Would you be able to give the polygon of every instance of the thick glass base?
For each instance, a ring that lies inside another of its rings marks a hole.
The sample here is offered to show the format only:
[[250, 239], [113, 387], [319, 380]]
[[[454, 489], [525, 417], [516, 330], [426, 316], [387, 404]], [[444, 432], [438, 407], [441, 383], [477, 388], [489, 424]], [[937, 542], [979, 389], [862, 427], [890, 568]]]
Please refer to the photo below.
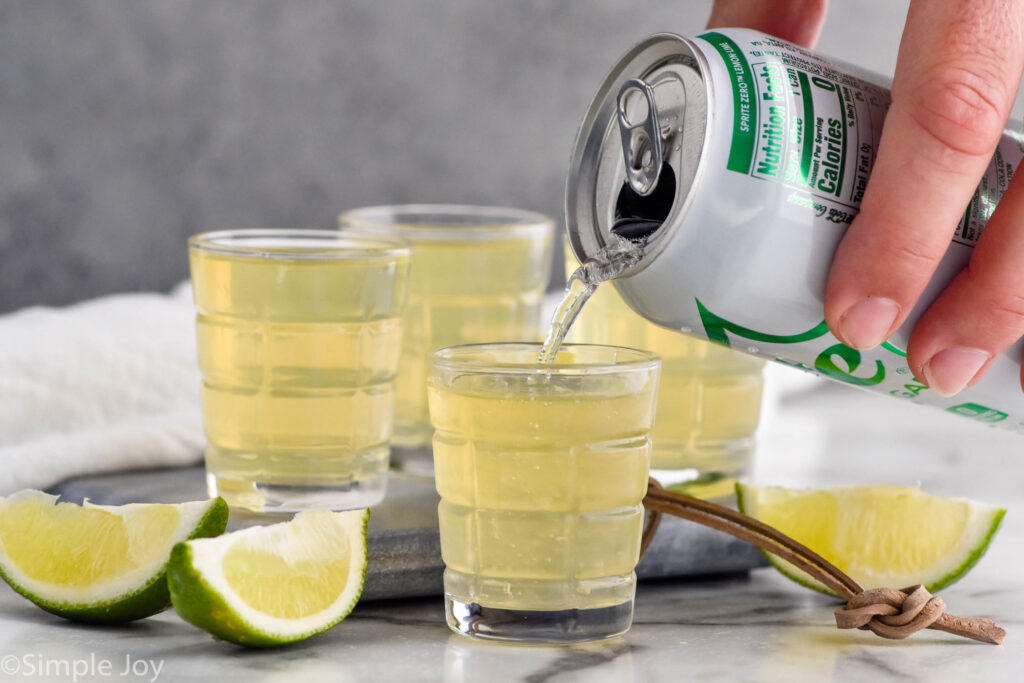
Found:
[[264, 513], [293, 513], [316, 508], [325, 508], [337, 511], [370, 507], [381, 502], [385, 497], [387, 485], [387, 474], [381, 473], [367, 478], [336, 485], [325, 485], [267, 482], [233, 479], [207, 472], [207, 486], [210, 497], [221, 496], [232, 508], [241, 508]]
[[606, 607], [586, 609], [544, 610], [518, 610], [486, 607], [475, 603], [466, 603], [458, 600], [450, 594], [445, 594], [446, 621], [454, 632], [485, 639], [514, 642], [562, 644], [606, 639], [623, 634], [631, 627], [633, 610], [633, 601]]

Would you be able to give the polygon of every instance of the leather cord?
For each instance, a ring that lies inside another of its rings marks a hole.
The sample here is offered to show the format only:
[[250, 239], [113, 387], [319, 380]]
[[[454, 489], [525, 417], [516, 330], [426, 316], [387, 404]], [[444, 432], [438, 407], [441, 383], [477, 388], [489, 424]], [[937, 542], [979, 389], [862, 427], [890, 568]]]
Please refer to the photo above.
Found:
[[921, 585], [897, 590], [885, 588], [866, 590], [844, 572], [817, 553], [770, 526], [727, 507], [692, 497], [667, 491], [652, 477], [643, 503], [649, 514], [641, 540], [641, 557], [649, 549], [664, 514], [671, 514], [726, 533], [756, 546], [796, 566], [843, 598], [847, 603], [835, 611], [836, 624], [839, 629], [857, 628], [870, 631], [884, 638], [901, 639], [927, 627], [987, 643], [1000, 644], [1006, 636], [1005, 631], [988, 618], [959, 617], [946, 613], [944, 600], [932, 595]]

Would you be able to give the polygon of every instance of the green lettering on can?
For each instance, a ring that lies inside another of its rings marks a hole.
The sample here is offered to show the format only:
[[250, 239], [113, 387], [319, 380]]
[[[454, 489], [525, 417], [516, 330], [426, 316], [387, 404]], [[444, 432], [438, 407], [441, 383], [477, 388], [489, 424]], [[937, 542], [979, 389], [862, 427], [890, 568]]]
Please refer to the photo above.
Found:
[[[870, 377], [858, 377], [853, 374], [861, 364], [861, 354], [857, 350], [842, 344], [835, 344], [825, 349], [815, 360], [815, 368], [823, 374], [831, 378], [850, 384], [858, 386], [872, 386], [881, 383], [885, 377], [885, 369], [882, 361], [876, 361], [876, 373]], [[832, 358], [837, 357], [846, 363], [848, 370], [841, 369]]]
[[810, 177], [810, 171], [814, 147], [814, 137], [813, 133], [815, 118], [813, 99], [807, 74], [801, 71], [797, 74], [803, 103], [803, 146], [801, 160], [801, 181], [804, 185], [808, 184]]
[[888, 341], [884, 341], [881, 345], [882, 348], [901, 357], [906, 358], [906, 352], [892, 344], [892, 343]]
[[734, 41], [722, 34], [715, 32], [708, 32], [698, 37], [711, 44], [723, 60], [731, 81], [733, 96], [733, 133], [727, 165], [728, 170], [745, 174], [749, 173], [754, 153], [757, 131], [757, 103], [755, 95], [755, 83], [751, 69], [741, 49]]
[[989, 408], [980, 404], [972, 403], [965, 403], [946, 408], [946, 412], [950, 412], [982, 422], [991, 423], [1003, 421], [1008, 417], [1007, 413]]
[[824, 320], [807, 331], [791, 335], [779, 335], [762, 333], [739, 325], [726, 320], [713, 313], [705, 307], [699, 299], [695, 299], [699, 314], [706, 334], [709, 340], [725, 345], [730, 347], [730, 342], [726, 333], [730, 332], [745, 339], [767, 343], [788, 344], [798, 343], [824, 336], [829, 330]]

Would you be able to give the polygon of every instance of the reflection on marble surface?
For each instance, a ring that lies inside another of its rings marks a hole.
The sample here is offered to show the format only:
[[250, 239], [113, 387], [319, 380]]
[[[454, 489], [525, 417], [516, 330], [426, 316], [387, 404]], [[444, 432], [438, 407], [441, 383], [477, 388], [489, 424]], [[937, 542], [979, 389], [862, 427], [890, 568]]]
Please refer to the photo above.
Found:
[[[576, 647], [527, 647], [475, 642], [452, 634], [445, 625], [440, 598], [362, 602], [348, 619], [327, 633], [295, 646], [269, 651], [248, 651], [214, 640], [169, 613], [122, 627], [98, 628], [68, 623], [42, 612], [6, 588], [0, 588], [0, 663], [57, 663], [91, 658], [108, 659], [121, 672], [127, 659], [164, 662], [158, 681], [244, 680], [248, 683], [288, 681], [518, 681], [529, 683], [676, 681], [746, 681], [790, 683], [797, 681], [1008, 681], [1019, 681], [1024, 654], [1024, 581], [1018, 569], [1024, 562], [1024, 524], [1018, 516], [1024, 500], [1023, 438], [935, 412], [831, 385], [787, 397], [762, 437], [757, 479], [761, 482], [799, 485], [921, 482], [926, 490], [943, 495], [962, 495], [1007, 506], [1010, 511], [989, 553], [965, 579], [941, 593], [953, 614], [991, 617], [1009, 632], [1003, 646], [984, 645], [928, 630], [901, 642], [885, 641], [865, 631], [836, 631], [832, 615], [836, 601], [802, 588], [769, 569], [720, 578], [646, 581], [638, 587], [634, 626], [622, 639]], [[66, 681], [70, 678], [6, 672], [5, 681]], [[152, 680], [131, 675], [116, 680]], [[96, 675], [78, 680], [110, 680]]]
[[[675, 681], [681, 680], [782, 682], [840, 680], [1016, 681], [1023, 648], [1014, 637], [1024, 626], [1015, 615], [1024, 605], [1014, 593], [1016, 577], [988, 581], [968, 580], [970, 584], [987, 583], [986, 589], [952, 588], [943, 594], [954, 611], [994, 616], [1011, 634], [1004, 646], [988, 646], [929, 631], [902, 642], [884, 641], [867, 632], [836, 632], [830, 613], [836, 604], [828, 598], [805, 591], [769, 570], [758, 570], [752, 577], [646, 583], [639, 588], [635, 627], [623, 638], [572, 647], [523, 646], [482, 643], [448, 632], [439, 600], [429, 599], [366, 603], [332, 631], [295, 646], [269, 651], [249, 651], [214, 640], [168, 613], [126, 627], [98, 628], [71, 624], [44, 613], [4, 588], [0, 590], [0, 658], [12, 654], [28, 663], [108, 660], [123, 671], [126, 660], [162, 663], [160, 681], [244, 680], [249, 682], [374, 681], [442, 681], [454, 683], [514, 681], [533, 683]], [[3, 680], [65, 681], [61, 676], [13, 676]], [[137, 675], [120, 680], [150, 680]]]
[[504, 645], [476, 642], [465, 637], [452, 634], [445, 647], [444, 668], [444, 680], [451, 683], [476, 683], [493, 679], [497, 670], [528, 681], [585, 681], [589, 683], [630, 683], [635, 680], [635, 666], [632, 654], [634, 646], [621, 637], [602, 642], [562, 647]]

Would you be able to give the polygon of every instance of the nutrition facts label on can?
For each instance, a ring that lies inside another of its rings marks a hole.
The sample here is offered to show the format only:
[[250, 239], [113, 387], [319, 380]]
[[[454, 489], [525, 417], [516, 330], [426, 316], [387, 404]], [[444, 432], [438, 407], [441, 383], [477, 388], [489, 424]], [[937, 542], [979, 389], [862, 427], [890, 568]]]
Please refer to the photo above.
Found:
[[837, 69], [820, 58], [783, 41], [754, 33], [748, 42], [711, 31], [699, 36], [710, 44], [723, 61], [730, 76], [733, 99], [733, 131], [726, 169], [793, 188], [787, 200], [815, 211], [818, 217], [837, 223], [849, 223], [858, 210], [877, 151], [882, 125], [891, 98], [887, 90]]
[[953, 241], [972, 246], [976, 243], [993, 212], [996, 205], [1005, 192], [1010, 181], [1024, 154], [1024, 137], [1015, 132], [1005, 131], [994, 153], [993, 158], [981, 180], [954, 235]]
[[[1002, 134], [969, 202], [962, 194], [962, 214], [944, 224], [922, 225], [952, 238], [909, 320], [874, 349], [855, 349], [835, 337], [824, 317], [824, 301], [831, 261], [866, 197], [914, 204], [915, 183], [899, 172], [883, 185], [874, 168], [892, 98], [885, 78], [750, 29], [722, 28], [691, 38], [663, 34], [650, 37], [627, 52], [606, 79], [587, 114], [576, 141], [567, 192], [567, 220], [574, 247], [590, 256], [600, 253], [613, 218], [623, 214], [632, 180], [628, 172], [658, 133], [661, 137], [662, 171], [672, 169], [673, 202], [649, 201], [644, 207], [668, 210], [641, 258], [642, 268], [615, 283], [630, 307], [658, 325], [913, 404], [930, 405], [971, 420], [1024, 432], [1024, 410], [1020, 390], [1022, 342], [992, 360], [991, 372], [955, 397], [941, 396], [916, 378], [906, 355], [914, 321], [944, 287], [966, 269], [987, 226], [1024, 158], [1024, 135], [1018, 122]], [[629, 103], [635, 89], [647, 93], [647, 117]], [[649, 124], [645, 137], [634, 134], [635, 118]]]

